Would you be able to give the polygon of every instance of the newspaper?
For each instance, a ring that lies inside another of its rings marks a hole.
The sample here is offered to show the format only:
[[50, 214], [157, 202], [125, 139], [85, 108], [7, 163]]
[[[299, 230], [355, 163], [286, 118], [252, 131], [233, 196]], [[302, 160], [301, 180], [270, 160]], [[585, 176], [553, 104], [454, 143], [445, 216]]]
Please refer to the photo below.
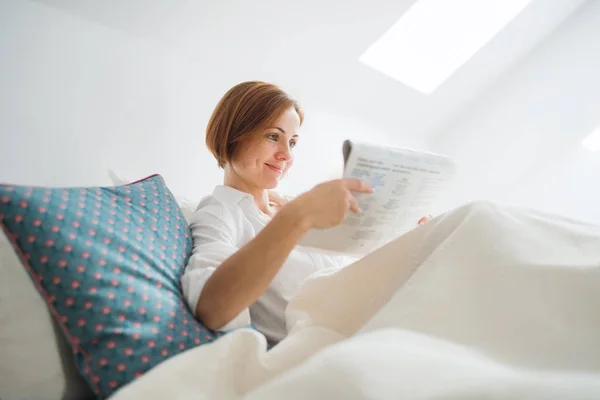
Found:
[[369, 183], [375, 191], [371, 194], [353, 193], [361, 210], [359, 214], [349, 212], [344, 222], [334, 228], [310, 230], [298, 245], [306, 248], [360, 256], [379, 248], [395, 238], [418, 226], [418, 221], [433, 210], [435, 203], [444, 192], [456, 172], [455, 164], [449, 157], [437, 154], [409, 149], [353, 142], [346, 140], [343, 145], [344, 167], [344, 178], [357, 178]]

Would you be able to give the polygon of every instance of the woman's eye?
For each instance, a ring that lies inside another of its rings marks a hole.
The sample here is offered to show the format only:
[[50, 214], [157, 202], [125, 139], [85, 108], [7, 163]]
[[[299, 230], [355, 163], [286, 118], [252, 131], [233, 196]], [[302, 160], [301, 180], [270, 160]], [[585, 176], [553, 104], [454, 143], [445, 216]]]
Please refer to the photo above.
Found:
[[290, 141], [290, 148], [292, 148], [296, 147], [297, 143], [292, 141], [291, 143]]
[[277, 141], [276, 140], [278, 139], [278, 135], [276, 134], [271, 134], [267, 136], [269, 137], [268, 138], [271, 140]]

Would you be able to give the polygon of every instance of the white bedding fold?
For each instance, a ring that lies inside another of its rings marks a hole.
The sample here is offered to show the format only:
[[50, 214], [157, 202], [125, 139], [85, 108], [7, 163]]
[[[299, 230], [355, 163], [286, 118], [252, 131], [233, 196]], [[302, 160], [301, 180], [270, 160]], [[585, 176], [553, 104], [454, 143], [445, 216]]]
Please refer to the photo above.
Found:
[[113, 396], [117, 400], [129, 398], [259, 399], [304, 398], [389, 399], [396, 398], [426, 399], [513, 398], [575, 399], [600, 398], [600, 228], [536, 212], [484, 203], [476, 203], [458, 209], [432, 221], [336, 273], [324, 273], [309, 280], [288, 307], [286, 314], [290, 335], [269, 353], [263, 336], [251, 330], [234, 331], [213, 343], [190, 350], [163, 363]]

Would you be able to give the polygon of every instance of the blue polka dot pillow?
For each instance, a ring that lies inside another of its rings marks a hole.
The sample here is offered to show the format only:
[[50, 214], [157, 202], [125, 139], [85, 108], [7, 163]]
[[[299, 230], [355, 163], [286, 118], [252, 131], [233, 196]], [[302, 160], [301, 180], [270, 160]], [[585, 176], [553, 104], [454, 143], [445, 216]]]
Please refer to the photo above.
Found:
[[208, 330], [195, 320], [182, 298], [179, 280], [191, 252], [191, 236], [183, 215], [161, 176], [155, 175], [125, 186], [105, 188], [50, 188], [0, 185], [0, 222], [4, 231], [71, 344], [77, 367], [99, 398], [104, 398], [161, 362], [189, 348], [213, 341], [219, 335]]

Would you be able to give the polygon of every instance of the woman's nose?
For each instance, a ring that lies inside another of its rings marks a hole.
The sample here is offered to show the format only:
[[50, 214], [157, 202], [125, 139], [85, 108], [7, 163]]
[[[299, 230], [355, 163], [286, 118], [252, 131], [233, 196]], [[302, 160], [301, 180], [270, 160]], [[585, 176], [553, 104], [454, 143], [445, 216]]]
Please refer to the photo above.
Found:
[[287, 160], [291, 159], [292, 155], [291, 149], [289, 145], [287, 144], [281, 146], [277, 155], [279, 159]]

